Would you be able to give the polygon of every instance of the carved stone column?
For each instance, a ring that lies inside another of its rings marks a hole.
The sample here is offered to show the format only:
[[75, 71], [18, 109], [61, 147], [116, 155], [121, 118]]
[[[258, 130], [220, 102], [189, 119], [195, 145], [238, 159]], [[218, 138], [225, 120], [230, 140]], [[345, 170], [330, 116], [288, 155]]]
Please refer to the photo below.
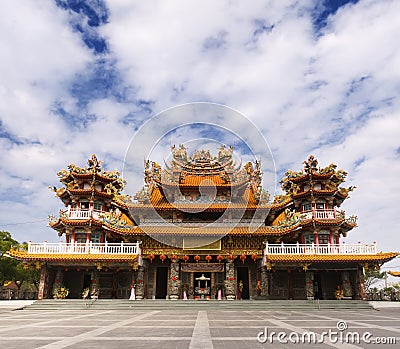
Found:
[[261, 269], [261, 289], [260, 296], [263, 297], [267, 297], [268, 295], [268, 289], [269, 285], [268, 280], [268, 275], [267, 270], [265, 266], [262, 266]]
[[42, 300], [45, 297], [46, 291], [47, 286], [46, 283], [48, 280], [48, 269], [46, 265], [43, 265], [41, 268], [40, 280], [39, 284], [38, 293], [38, 300]]
[[314, 275], [312, 271], [306, 271], [305, 274], [305, 289], [306, 297], [309, 301], [310, 300], [314, 299], [314, 283], [313, 285], [314, 279]]
[[62, 268], [60, 267], [58, 267], [56, 274], [54, 283], [52, 287], [52, 297], [54, 294], [56, 289], [61, 286], [61, 285], [63, 281], [63, 275]]
[[99, 273], [97, 269], [93, 269], [91, 273], [90, 295], [91, 298], [98, 298], [100, 293], [100, 292]]
[[366, 295], [365, 282], [363, 270], [363, 266], [359, 266], [357, 270], [356, 281], [357, 279], [356, 289], [356, 293], [355, 298], [361, 300], [365, 300], [367, 299]]
[[179, 269], [179, 262], [175, 261], [173, 261], [172, 263], [171, 261], [170, 272], [169, 293], [169, 297], [171, 300], [175, 300], [179, 299], [180, 290]]
[[136, 299], [138, 300], [142, 300], [144, 297], [144, 268], [143, 266], [139, 266], [138, 268], [136, 284]]
[[236, 297], [236, 291], [234, 273], [234, 263], [232, 262], [227, 262], [226, 265], [226, 279], [224, 280], [225, 290], [226, 299], [229, 300], [234, 300]]
[[342, 284], [343, 296], [346, 297], [352, 297], [353, 295], [353, 293], [352, 288], [350, 283], [349, 272], [347, 271], [342, 271], [341, 276], [342, 274]]

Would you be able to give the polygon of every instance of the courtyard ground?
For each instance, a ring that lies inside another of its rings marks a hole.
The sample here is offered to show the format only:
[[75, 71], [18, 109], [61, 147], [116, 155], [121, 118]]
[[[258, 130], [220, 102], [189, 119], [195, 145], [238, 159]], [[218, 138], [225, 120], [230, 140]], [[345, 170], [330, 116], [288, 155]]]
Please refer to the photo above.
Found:
[[[12, 310], [20, 307], [24, 303], [16, 303], [12, 306], [2, 302], [0, 306], [0, 338], [1, 348], [13, 349], [49, 348], [99, 348], [144, 348], [148, 349], [157, 348], [236, 348], [240, 349], [255, 348], [398, 348], [400, 341], [400, 308], [382, 307], [376, 310], [338, 311], [331, 310], [291, 311], [246, 310], [241, 307], [236, 310], [218, 311], [212, 310], [173, 310], [169, 309], [153, 310], [137, 310], [133, 309], [125, 311], [115, 310], [33, 310]], [[315, 333], [317, 342], [323, 332], [327, 332], [322, 343], [307, 342]], [[376, 344], [377, 341], [393, 343], [391, 344]], [[305, 330], [308, 334], [303, 338], [301, 337]], [[267, 331], [269, 338], [264, 335]]]

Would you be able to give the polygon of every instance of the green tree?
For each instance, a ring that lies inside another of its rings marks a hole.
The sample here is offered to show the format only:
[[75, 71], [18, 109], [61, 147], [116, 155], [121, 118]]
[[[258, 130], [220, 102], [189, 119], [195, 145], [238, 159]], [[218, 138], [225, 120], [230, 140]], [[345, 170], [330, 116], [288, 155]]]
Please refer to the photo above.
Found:
[[5, 257], [5, 253], [11, 249], [11, 247], [18, 248], [19, 244], [16, 240], [12, 238], [10, 233], [5, 231], [0, 231], [0, 286], [4, 285], [4, 281], [13, 280], [16, 273], [17, 265], [18, 267], [19, 262], [6, 256]]
[[14, 281], [18, 288], [22, 288], [21, 287], [23, 283], [28, 283], [35, 286], [36, 290], [38, 287], [40, 275], [40, 272], [34, 268], [29, 267], [25, 264], [21, 262], [11, 258], [5, 255], [11, 248], [18, 249], [22, 249], [26, 250], [28, 246], [25, 242], [21, 244], [16, 240], [12, 238], [11, 233], [4, 231], [0, 231], [0, 286], [4, 285], [5, 281]]
[[365, 282], [365, 286], [368, 291], [372, 290], [372, 285], [373, 285], [387, 277], [386, 272], [381, 272], [380, 269], [367, 269], [369, 270], [365, 270], [364, 274]]

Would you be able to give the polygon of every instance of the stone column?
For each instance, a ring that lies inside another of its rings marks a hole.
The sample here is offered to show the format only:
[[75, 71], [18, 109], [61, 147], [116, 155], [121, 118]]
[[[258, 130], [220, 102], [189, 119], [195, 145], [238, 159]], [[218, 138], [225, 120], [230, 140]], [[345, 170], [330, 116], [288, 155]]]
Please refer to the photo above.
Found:
[[138, 300], [142, 300], [144, 297], [144, 268], [143, 266], [139, 266], [138, 268], [136, 284], [136, 299]]
[[347, 271], [342, 271], [341, 276], [342, 274], [342, 284], [343, 296], [346, 297], [352, 297], [353, 295], [352, 288], [350, 283], [349, 272]]
[[356, 289], [356, 293], [355, 298], [361, 300], [365, 300], [367, 299], [366, 295], [365, 282], [363, 270], [363, 266], [359, 266], [357, 270], [356, 281], [357, 279]]
[[192, 272], [190, 273], [190, 277], [189, 294], [189, 299], [194, 299], [194, 273]]
[[97, 269], [93, 269], [91, 273], [90, 295], [91, 298], [98, 298], [100, 293], [100, 286], [99, 277], [99, 273]]
[[227, 300], [234, 300], [236, 297], [236, 291], [234, 273], [234, 263], [232, 262], [227, 262], [226, 265], [226, 279], [224, 280], [225, 290], [225, 295]]
[[305, 274], [305, 289], [306, 297], [309, 301], [310, 300], [314, 299], [314, 283], [313, 285], [314, 279], [314, 275], [312, 271], [306, 271]]
[[52, 295], [50, 296], [54, 296], [55, 290], [59, 287], [60, 287], [63, 281], [63, 275], [62, 268], [60, 267], [58, 267], [56, 274], [54, 283], [52, 287]]
[[180, 290], [179, 269], [179, 262], [177, 261], [172, 261], [171, 263], [170, 270], [169, 291], [169, 297], [171, 300], [175, 300], [179, 299]]
[[262, 266], [261, 269], [261, 289], [260, 296], [263, 297], [267, 297], [268, 295], [268, 289], [269, 285], [268, 278], [268, 274], [267, 270], [265, 266]]
[[46, 283], [48, 280], [48, 269], [46, 265], [43, 265], [41, 268], [40, 279], [38, 291], [38, 300], [43, 300], [45, 296], [47, 287]]

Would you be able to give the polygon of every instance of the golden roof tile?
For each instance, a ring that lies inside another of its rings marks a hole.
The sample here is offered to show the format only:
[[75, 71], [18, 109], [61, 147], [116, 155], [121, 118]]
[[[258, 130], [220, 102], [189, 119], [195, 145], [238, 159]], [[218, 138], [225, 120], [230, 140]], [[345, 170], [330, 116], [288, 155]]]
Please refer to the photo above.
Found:
[[20, 260], [33, 261], [41, 261], [39, 260], [48, 261], [114, 261], [127, 262], [136, 261], [139, 255], [135, 254], [44, 254], [34, 254], [23, 251], [11, 250], [7, 253], [12, 257]]
[[355, 254], [327, 254], [322, 255], [296, 254], [270, 254], [266, 257], [268, 262], [276, 263], [283, 262], [281, 263], [290, 262], [380, 262], [387, 261], [396, 257], [400, 253], [394, 252], [387, 252], [385, 253], [381, 252], [376, 254], [367, 254], [363, 255]]

